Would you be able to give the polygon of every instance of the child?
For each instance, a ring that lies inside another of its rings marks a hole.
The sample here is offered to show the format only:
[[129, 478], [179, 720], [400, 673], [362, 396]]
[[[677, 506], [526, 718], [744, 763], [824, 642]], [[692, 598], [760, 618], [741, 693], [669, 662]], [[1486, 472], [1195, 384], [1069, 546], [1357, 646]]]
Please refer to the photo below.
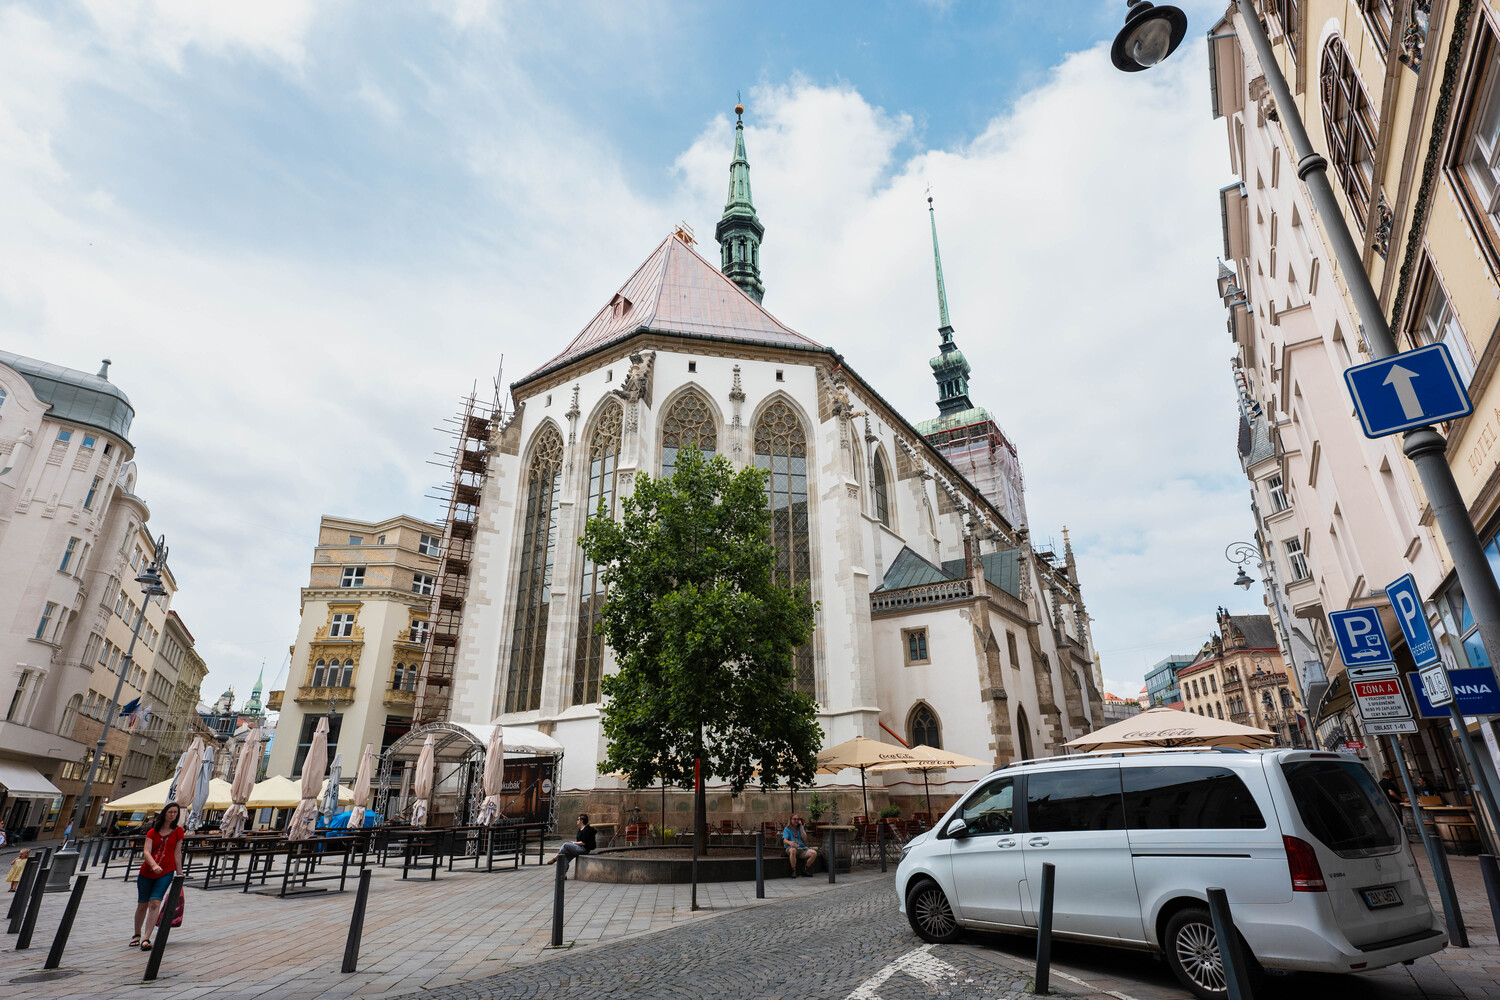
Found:
[[29, 848], [22, 848], [10, 867], [5, 879], [9, 884], [9, 892], [15, 892], [29, 857]]

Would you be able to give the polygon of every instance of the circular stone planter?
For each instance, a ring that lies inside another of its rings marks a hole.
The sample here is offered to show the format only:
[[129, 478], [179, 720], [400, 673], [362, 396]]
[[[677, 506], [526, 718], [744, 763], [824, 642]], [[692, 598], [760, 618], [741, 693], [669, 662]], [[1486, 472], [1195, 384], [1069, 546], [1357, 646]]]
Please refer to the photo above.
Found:
[[[691, 882], [692, 859], [678, 856], [682, 848], [645, 846], [641, 847], [603, 849], [575, 859], [578, 880], [591, 882], [642, 884], [686, 884]], [[698, 859], [698, 883], [755, 881], [755, 860], [752, 852], [746, 855], [742, 849], [730, 849], [733, 855], [721, 848]], [[790, 868], [785, 853], [779, 850], [765, 852], [764, 877], [769, 880], [790, 877]], [[820, 858], [816, 868], [825, 871]]]

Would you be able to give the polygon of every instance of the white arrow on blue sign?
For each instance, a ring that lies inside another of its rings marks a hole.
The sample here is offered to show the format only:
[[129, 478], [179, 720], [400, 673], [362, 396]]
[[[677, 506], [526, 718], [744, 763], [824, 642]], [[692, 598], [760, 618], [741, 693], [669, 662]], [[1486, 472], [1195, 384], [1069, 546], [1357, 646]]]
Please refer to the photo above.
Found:
[[1433, 637], [1425, 617], [1415, 581], [1411, 574], [1407, 574], [1387, 586], [1386, 594], [1396, 615], [1397, 621], [1416, 665], [1422, 667], [1439, 661]]
[[1378, 610], [1374, 608], [1357, 608], [1330, 612], [1328, 616], [1343, 662], [1349, 668], [1395, 663], [1392, 652], [1383, 632]]
[[1366, 437], [1378, 438], [1402, 431], [1464, 416], [1472, 412], [1472, 403], [1445, 344], [1437, 343], [1347, 369], [1344, 376]]

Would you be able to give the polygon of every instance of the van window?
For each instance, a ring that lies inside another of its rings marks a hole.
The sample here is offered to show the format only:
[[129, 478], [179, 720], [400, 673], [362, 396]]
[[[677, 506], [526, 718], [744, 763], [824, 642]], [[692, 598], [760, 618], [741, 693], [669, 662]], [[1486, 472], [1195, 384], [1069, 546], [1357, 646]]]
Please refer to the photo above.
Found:
[[959, 813], [970, 835], [1013, 833], [1014, 786], [1012, 777], [991, 783], [981, 789], [966, 802]]
[[1402, 832], [1395, 814], [1383, 803], [1377, 785], [1364, 767], [1353, 761], [1306, 760], [1282, 763], [1281, 767], [1302, 821], [1311, 835], [1341, 857], [1354, 858], [1387, 853], [1401, 842]]
[[1122, 773], [1127, 828], [1141, 830], [1184, 829], [1264, 829], [1266, 824], [1262, 814], [1245, 784], [1233, 771], [1220, 767], [1180, 766], [1124, 767]]
[[1125, 829], [1121, 790], [1120, 768], [1115, 767], [1101, 769], [1079, 770], [1032, 774], [1026, 778], [1028, 829], [1033, 832], [1054, 832], [1120, 830]]

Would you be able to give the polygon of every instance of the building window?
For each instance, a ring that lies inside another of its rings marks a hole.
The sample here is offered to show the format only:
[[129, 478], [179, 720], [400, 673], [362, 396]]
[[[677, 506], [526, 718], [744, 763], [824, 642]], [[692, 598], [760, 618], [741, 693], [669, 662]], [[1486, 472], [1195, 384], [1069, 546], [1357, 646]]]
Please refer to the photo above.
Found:
[[1017, 641], [1014, 633], [1007, 631], [1006, 635], [1007, 643], [1007, 648], [1010, 664], [1013, 669], [1020, 670]]
[[1216, 701], [1215, 705], [1216, 717], [1222, 720], [1224, 717], [1222, 703]]
[[1394, 0], [1358, 0], [1365, 19], [1381, 53], [1385, 54], [1389, 49], [1394, 16]]
[[359, 546], [363, 544], [363, 536], [350, 535], [348, 538], [348, 544], [351, 546]]
[[92, 436], [85, 435], [82, 442], [82, 448], [92, 449], [95, 447], [96, 439]]
[[687, 361], [687, 369], [689, 373], [696, 373], [697, 370], [696, 365], [696, 361]]
[[515, 622], [507, 681], [505, 712], [532, 711], [540, 708], [541, 693], [555, 554], [562, 465], [563, 442], [555, 426], [549, 423], [537, 436], [528, 468], [525, 510], [521, 533], [521, 548], [515, 592], [516, 598]]
[[13, 722], [24, 721], [21, 717], [22, 706], [35, 677], [35, 672], [30, 670], [22, 670], [6, 714], [6, 721]]
[[926, 703], [920, 703], [912, 709], [908, 721], [908, 738], [912, 746], [924, 745], [938, 750], [942, 747], [939, 722], [935, 713]]
[[[344, 661], [342, 671], [337, 680], [337, 686], [347, 688], [352, 685], [355, 664], [353, 658], [348, 658]], [[330, 668], [330, 683], [333, 683], [333, 672]]]
[[1299, 0], [1274, 0], [1274, 6], [1284, 39], [1291, 54], [1295, 57], [1298, 50], [1299, 10]]
[[329, 634], [330, 638], [351, 638], [355, 619], [355, 613], [337, 613], [332, 615]]
[[666, 478], [674, 473], [678, 451], [694, 446], [706, 454], [715, 453], [717, 448], [716, 426], [712, 410], [702, 396], [695, 391], [688, 391], [675, 401], [662, 422], [661, 457], [661, 477]]
[[319, 658], [316, 662], [312, 674], [311, 686], [316, 687], [320, 687], [325, 686], [327, 665], [325, 659]]
[[34, 638], [39, 639], [44, 639], [45, 634], [57, 611], [58, 605], [54, 602], [47, 602], [44, 607], [44, 610], [36, 630]]
[[346, 588], [363, 587], [365, 578], [365, 566], [351, 566], [343, 568], [340, 586]]
[[67, 442], [71, 440], [72, 431], [69, 429], [63, 429], [58, 432], [57, 440], [61, 442]]
[[[573, 675], [572, 704], [579, 705], [599, 702], [604, 642], [599, 627], [605, 593], [602, 569], [584, 556], [581, 570], [579, 619]], [[601, 414], [590, 440], [588, 465], [589, 485], [585, 516], [610, 518], [614, 517], [618, 467], [622, 440], [622, 408], [614, 403]]]
[[424, 646], [426, 645], [431, 629], [430, 622], [420, 619], [412, 619], [409, 631], [411, 643]]
[[434, 591], [436, 581], [433, 576], [417, 573], [413, 574], [412, 592], [421, 595], [431, 595]]
[[437, 557], [440, 553], [441, 540], [440, 537], [427, 534], [421, 534], [419, 539], [418, 552], [423, 555], [432, 556]]
[[1300, 540], [1296, 539], [1287, 539], [1284, 544], [1289, 568], [1293, 581], [1300, 581], [1308, 579], [1310, 575]]
[[873, 496], [875, 517], [884, 525], [890, 527], [890, 513], [888, 489], [888, 481], [885, 463], [881, 452], [876, 450], [872, 464], [871, 487]]
[[[762, 414], [754, 430], [755, 466], [768, 471], [767, 496], [772, 516], [772, 542], [777, 551], [776, 578], [784, 587], [806, 587], [810, 582], [810, 533], [807, 486], [807, 449], [805, 433], [798, 417], [785, 402], [776, 399]], [[794, 689], [810, 696], [816, 696], [816, 679], [813, 653], [810, 642], [794, 652]]]
[[68, 702], [58, 729], [58, 735], [66, 737], [70, 735], [75, 727], [84, 697], [80, 694], [75, 694]]
[[1271, 507], [1271, 513], [1277, 513], [1289, 509], [1290, 505], [1286, 495], [1283, 477], [1278, 473], [1267, 478], [1266, 485]]
[[402, 663], [397, 663], [393, 673], [392, 690], [414, 691], [420, 666], [415, 663], [408, 666]]
[[75, 537], [69, 539], [59, 566], [57, 571], [66, 573], [73, 559], [78, 544], [80, 539]]
[[[309, 752], [319, 719], [329, 718], [328, 746], [333, 747], [337, 745], [343, 717], [339, 714], [323, 715], [304, 715], [291, 775], [294, 779], [301, 776], [303, 765]], [[330, 752], [329, 759], [330, 764], [334, 755]]]
[[1324, 49], [1321, 73], [1321, 102], [1331, 167], [1340, 180], [1350, 204], [1351, 213], [1362, 230], [1366, 224], [1370, 206], [1377, 132], [1368, 98], [1342, 40], [1336, 35], [1330, 38]]
[[923, 628], [916, 629], [902, 629], [902, 635], [904, 650], [905, 662], [908, 666], [912, 665], [929, 663], [927, 630]]
[[1214, 693], [1218, 693], [1217, 677], [1211, 674], [1208, 679]]
[[1421, 307], [1417, 315], [1411, 338], [1415, 346], [1424, 346], [1440, 342], [1446, 345], [1459, 375], [1466, 386], [1472, 381], [1476, 365], [1471, 346], [1443, 287], [1429, 261], [1420, 300]]
[[0, 407], [3, 407], [7, 397], [6, 391], [2, 388], [0, 388]]

